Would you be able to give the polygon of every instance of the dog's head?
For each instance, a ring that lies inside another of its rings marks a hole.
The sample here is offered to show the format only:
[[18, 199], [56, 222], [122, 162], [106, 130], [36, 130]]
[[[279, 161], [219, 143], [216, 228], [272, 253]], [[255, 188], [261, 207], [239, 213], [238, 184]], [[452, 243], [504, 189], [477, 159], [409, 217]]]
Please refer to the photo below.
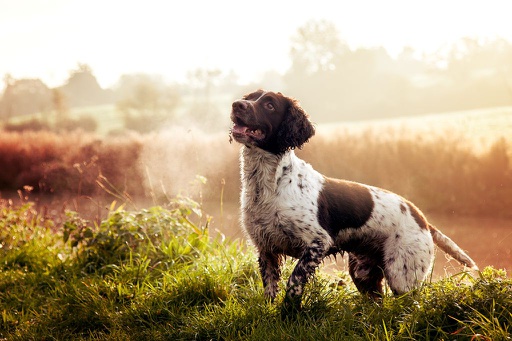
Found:
[[238, 142], [248, 146], [255, 146], [276, 154], [282, 153], [290, 149], [299, 148], [313, 136], [315, 132], [313, 124], [309, 120], [308, 116], [295, 100], [278, 93], [259, 90], [244, 96], [241, 100], [235, 101], [232, 105], [231, 119], [233, 123], [231, 131], [231, 136]]

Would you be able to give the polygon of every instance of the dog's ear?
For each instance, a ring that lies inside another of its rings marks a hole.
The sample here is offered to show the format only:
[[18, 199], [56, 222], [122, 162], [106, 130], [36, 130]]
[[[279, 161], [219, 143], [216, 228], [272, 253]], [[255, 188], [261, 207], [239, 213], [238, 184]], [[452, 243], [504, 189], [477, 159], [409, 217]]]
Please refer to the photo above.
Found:
[[315, 133], [315, 128], [309, 118], [308, 114], [304, 111], [296, 100], [288, 97], [289, 105], [288, 110], [277, 132], [276, 141], [279, 151], [283, 152], [290, 149], [299, 148], [311, 138]]

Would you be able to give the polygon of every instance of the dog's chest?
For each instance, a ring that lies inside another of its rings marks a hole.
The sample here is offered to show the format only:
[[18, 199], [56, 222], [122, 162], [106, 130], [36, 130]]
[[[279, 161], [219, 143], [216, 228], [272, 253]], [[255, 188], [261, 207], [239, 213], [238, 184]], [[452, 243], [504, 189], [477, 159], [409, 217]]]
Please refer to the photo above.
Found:
[[[302, 253], [303, 247], [325, 232], [319, 225], [317, 216], [318, 212], [318, 196], [323, 185], [324, 178], [309, 165], [295, 156], [292, 151], [278, 159], [266, 159], [244, 158], [242, 170], [242, 219], [245, 230], [259, 249], [267, 249], [287, 254], [296, 257]], [[260, 163], [253, 164], [254, 160]]]

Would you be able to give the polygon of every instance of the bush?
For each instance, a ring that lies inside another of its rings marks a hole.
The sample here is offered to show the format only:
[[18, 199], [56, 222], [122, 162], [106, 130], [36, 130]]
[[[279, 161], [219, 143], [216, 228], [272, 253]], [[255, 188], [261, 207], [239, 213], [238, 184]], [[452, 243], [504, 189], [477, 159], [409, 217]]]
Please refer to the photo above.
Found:
[[82, 130], [86, 132], [90, 132], [91, 133], [96, 131], [98, 127], [97, 121], [90, 115], [82, 115], [76, 119], [69, 118], [59, 121], [55, 122], [55, 130], [58, 131], [70, 132], [78, 130]]
[[34, 132], [14, 133], [3, 133], [0, 137], [0, 162], [3, 166], [0, 176], [0, 189], [14, 191], [27, 186], [33, 187], [34, 192], [55, 193], [62, 195], [70, 194], [91, 196], [105, 194], [105, 190], [98, 186], [97, 182], [108, 178], [108, 185], [110, 189], [114, 188], [122, 193], [128, 192], [132, 195], [144, 195], [144, 189], [140, 186], [142, 179], [137, 164], [142, 145], [139, 139], [130, 137], [120, 137], [106, 141], [98, 140], [95, 136], [78, 132], [71, 134], [58, 134], [50, 132]]
[[76, 212], [68, 213], [68, 220], [64, 223], [63, 230], [64, 242], [69, 242], [71, 247], [77, 250], [76, 256], [79, 264], [83, 271], [107, 273], [124, 265], [137, 263], [153, 269], [160, 268], [166, 270], [177, 265], [190, 264], [205, 250], [208, 240], [208, 232], [207, 227], [198, 227], [187, 218], [194, 211], [200, 214], [198, 204], [186, 198], [178, 198], [171, 203], [171, 209], [165, 209], [158, 206], [136, 212], [123, 211], [122, 206], [115, 210], [110, 211], [109, 215], [98, 227], [93, 227], [86, 221], [80, 218]]
[[47, 131], [51, 130], [50, 125], [46, 122], [36, 118], [32, 118], [31, 120], [19, 123], [8, 123], [4, 124], [3, 129], [8, 132], [14, 132], [35, 131]]

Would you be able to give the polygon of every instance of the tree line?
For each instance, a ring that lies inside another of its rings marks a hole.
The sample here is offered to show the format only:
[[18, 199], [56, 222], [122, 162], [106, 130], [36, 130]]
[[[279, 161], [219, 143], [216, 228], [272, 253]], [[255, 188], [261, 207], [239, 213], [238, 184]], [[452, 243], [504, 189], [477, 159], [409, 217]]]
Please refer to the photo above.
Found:
[[512, 105], [512, 42], [499, 38], [487, 40], [467, 37], [431, 55], [421, 54], [406, 46], [398, 56], [392, 58], [383, 47], [353, 49], [342, 40], [335, 25], [328, 21], [309, 21], [297, 30], [290, 43], [291, 67], [282, 74], [271, 70], [252, 84], [240, 85], [235, 73], [218, 70], [199, 69], [190, 71], [187, 84], [166, 84], [161, 77], [141, 74], [122, 76], [115, 88], [101, 89], [91, 68], [85, 64], [79, 64], [62, 86], [51, 89], [39, 79], [15, 79], [8, 75], [4, 77], [5, 87], [0, 99], [0, 118], [5, 121], [13, 117], [51, 111], [66, 125], [87, 125], [87, 119], [73, 123], [67, 115], [70, 108], [114, 103], [123, 117], [126, 128], [144, 132], [157, 129], [163, 119], [175, 118], [184, 98], [192, 98], [185, 116], [212, 128], [225, 112], [216, 107], [216, 98], [223, 97], [235, 98], [245, 92], [261, 87], [277, 90], [300, 99], [307, 111], [314, 112], [315, 122], [371, 119], [498, 106]]
[[397, 57], [392, 58], [383, 47], [352, 49], [342, 41], [335, 25], [326, 21], [312, 21], [300, 28], [292, 39], [290, 54], [292, 65], [284, 77], [287, 90], [300, 98], [305, 107], [314, 109], [315, 113], [323, 121], [358, 120], [431, 113], [499, 106], [512, 106], [512, 43], [500, 38], [484, 40], [476, 38], [463, 38], [451, 46], [441, 48], [432, 55], [420, 55], [410, 47], [405, 47]]

